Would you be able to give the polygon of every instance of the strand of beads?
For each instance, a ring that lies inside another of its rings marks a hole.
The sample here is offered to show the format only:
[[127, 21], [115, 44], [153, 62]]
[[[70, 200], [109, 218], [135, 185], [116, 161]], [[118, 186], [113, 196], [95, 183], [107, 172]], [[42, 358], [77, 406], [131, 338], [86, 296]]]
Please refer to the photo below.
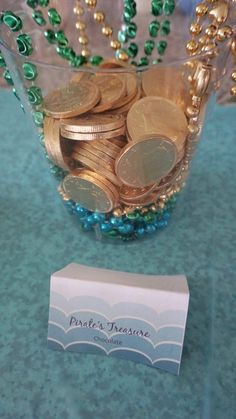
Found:
[[[128, 55], [129, 59], [134, 60], [138, 53], [138, 46], [136, 42], [134, 42], [137, 32], [137, 24], [133, 20], [137, 13], [137, 8], [135, 0], [123, 0], [123, 24], [121, 29], [118, 33], [118, 39], [121, 44], [121, 50], [123, 51]], [[137, 65], [137, 61], [131, 61], [131, 64]], [[130, 42], [127, 46], [124, 45]]]
[[81, 4], [80, 0], [76, 0], [76, 4], [73, 10], [73, 11], [77, 18], [76, 25], [76, 30], [78, 31], [79, 35], [78, 40], [82, 47], [81, 54], [83, 56], [87, 58], [91, 55], [91, 52], [88, 47], [89, 41], [89, 39], [86, 32], [86, 24], [82, 17], [84, 13], [84, 9], [81, 5]]
[[87, 6], [89, 11], [93, 12], [93, 17], [94, 21], [98, 23], [101, 27], [101, 32], [107, 39], [108, 37], [109, 44], [112, 50], [114, 50], [116, 55], [116, 58], [121, 61], [127, 62], [129, 58], [128, 54], [125, 50], [121, 48], [121, 43], [118, 39], [114, 37], [114, 32], [112, 26], [107, 23], [106, 20], [105, 14], [104, 12], [97, 9], [97, 0], [85, 0], [85, 2]]
[[103, 214], [96, 212], [89, 211], [73, 201], [69, 199], [61, 188], [59, 188], [59, 192], [69, 212], [77, 216], [77, 218], [84, 231], [96, 231], [97, 235], [112, 238], [120, 238], [126, 241], [144, 237], [149, 234], [152, 234], [167, 227], [168, 223], [177, 200], [177, 193], [171, 196], [162, 206], [154, 205], [153, 204], [139, 209], [131, 209], [124, 212], [114, 211], [113, 215], [109, 214]]

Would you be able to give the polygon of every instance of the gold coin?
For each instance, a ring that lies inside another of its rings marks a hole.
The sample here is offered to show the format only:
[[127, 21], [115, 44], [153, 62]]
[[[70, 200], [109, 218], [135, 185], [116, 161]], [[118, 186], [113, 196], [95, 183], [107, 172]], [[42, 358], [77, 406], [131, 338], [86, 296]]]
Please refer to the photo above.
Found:
[[123, 148], [127, 143], [126, 137], [124, 136], [119, 136], [121, 137], [117, 137], [107, 140], [111, 143], [116, 145], [121, 148]]
[[102, 163], [103, 162], [114, 166], [115, 160], [116, 159], [108, 155], [102, 151], [95, 148], [91, 147], [90, 142], [89, 144], [85, 142], [80, 142], [79, 145], [80, 146], [76, 148], [76, 152], [79, 153], [80, 153], [81, 150], [84, 150], [96, 157], [96, 161], [97, 160]]
[[124, 204], [129, 206], [133, 206], [133, 207], [149, 205], [156, 202], [157, 200], [157, 193], [154, 192], [142, 198], [141, 196], [139, 199], [133, 201], [124, 199], [125, 198], [120, 198], [120, 201]]
[[111, 110], [111, 112], [117, 115], [118, 114], [126, 114], [136, 102], [140, 99], [141, 94], [141, 90], [142, 89], [138, 88], [137, 92], [134, 98], [126, 104], [125, 105], [115, 109], [116, 110]]
[[120, 100], [122, 98], [126, 95], [126, 85], [125, 81], [118, 77], [113, 75], [109, 75], [99, 75], [93, 78], [93, 81], [99, 89], [101, 93], [101, 97], [100, 101], [97, 106], [96, 106], [90, 111], [93, 113], [98, 113], [103, 112], [111, 108], [117, 104]]
[[115, 199], [112, 193], [106, 186], [93, 176], [93, 172], [89, 175], [81, 170], [77, 170], [66, 176], [63, 181], [63, 188], [66, 194], [74, 201], [78, 203], [83, 207], [91, 211], [97, 211], [103, 213], [109, 212], [114, 208], [115, 204]]
[[126, 89], [127, 91], [126, 96], [125, 96], [114, 106], [111, 108], [114, 109], [119, 108], [124, 106], [128, 103], [137, 95], [138, 87], [138, 81], [136, 73], [121, 73], [116, 76], [118, 77], [123, 78], [126, 84]]
[[125, 118], [121, 115], [113, 115], [108, 113], [104, 113], [100, 115], [94, 115], [90, 114], [80, 117], [70, 119], [60, 120], [61, 127], [66, 130], [71, 132], [86, 133], [93, 133], [104, 132], [114, 130], [123, 127], [125, 123]]
[[155, 136], [156, 137], [151, 137], [143, 138], [141, 141], [128, 143], [124, 148], [116, 160], [115, 167], [115, 171], [121, 182], [128, 186], [131, 186], [137, 188], [148, 186], [158, 182], [170, 172], [176, 163], [177, 155], [177, 150], [175, 144], [167, 138]]
[[125, 185], [122, 185], [119, 191], [121, 200], [122, 199], [124, 199], [128, 202], [131, 201], [133, 202], [137, 200], [143, 199], [152, 193], [155, 189], [157, 185], [155, 184], [148, 187], [142, 188], [132, 188]]
[[89, 168], [100, 174], [107, 179], [111, 181], [114, 185], [119, 186], [120, 182], [116, 176], [112, 168], [108, 165], [104, 166], [97, 162], [96, 160], [92, 159], [86, 155], [82, 155], [82, 153], [78, 154], [73, 152], [72, 157], [74, 158], [85, 166]]
[[127, 129], [133, 141], [138, 141], [147, 136], [154, 137], [163, 137], [167, 138], [175, 144], [178, 151], [181, 151], [186, 140], [188, 129], [186, 116], [179, 106], [170, 100], [159, 97], [150, 96], [138, 100], [131, 108], [127, 116]]
[[58, 166], [68, 171], [69, 169], [69, 161], [68, 156], [71, 151], [70, 143], [61, 138], [60, 133], [60, 126], [59, 121], [49, 117], [45, 117], [44, 122], [44, 140], [47, 153], [51, 161], [52, 161]]
[[116, 157], [117, 157], [121, 150], [121, 147], [115, 144], [112, 140], [113, 139], [101, 140], [100, 141], [99, 143], [101, 143], [111, 150], [115, 153], [116, 153]]
[[187, 100], [188, 93], [185, 87], [181, 72], [181, 71], [173, 67], [161, 67], [163, 66], [145, 71], [142, 74], [142, 88], [145, 96], [156, 96], [165, 98], [171, 100], [180, 106], [182, 110], [186, 111], [187, 104], [188, 98]]
[[43, 106], [46, 114], [55, 118], [68, 118], [82, 114], [87, 112], [96, 105], [100, 98], [100, 92], [97, 86], [91, 81], [86, 80], [78, 83], [70, 83], [66, 86], [62, 88], [55, 90], [47, 95], [44, 99]]
[[64, 138], [66, 138], [77, 141], [86, 141], [103, 140], [126, 134], [125, 133], [125, 125], [115, 130], [114, 130], [103, 132], [86, 133], [74, 132], [65, 129], [65, 128], [61, 127], [61, 133]]
[[[91, 142], [90, 143], [92, 148], [97, 149], [95, 150], [101, 151], [109, 156], [114, 159], [116, 158], [120, 151], [121, 150], [117, 151], [113, 149], [109, 145], [102, 143], [104, 142], [98, 141], [93, 141]], [[79, 148], [80, 146], [80, 142], [76, 144], [76, 147], [74, 147], [74, 150], [76, 150], [78, 146]]]
[[91, 73], [83, 71], [78, 71], [74, 72], [72, 77], [70, 81], [70, 82], [75, 83], [79, 83], [81, 80], [88, 79], [91, 77]]
[[94, 178], [95, 178], [102, 183], [110, 190], [113, 195], [115, 199], [116, 204], [117, 203], [119, 199], [119, 194], [117, 188], [108, 180], [98, 173], [95, 172], [85, 168], [83, 168], [83, 173], [86, 174], [91, 175], [92, 172]]
[[103, 168], [105, 168], [112, 171], [113, 173], [114, 169], [114, 159], [108, 156], [103, 156], [103, 161], [96, 153], [93, 153], [89, 150], [86, 149], [82, 146], [73, 152], [72, 156], [78, 160], [80, 159], [80, 155], [81, 156], [88, 158], [93, 161], [99, 166]]

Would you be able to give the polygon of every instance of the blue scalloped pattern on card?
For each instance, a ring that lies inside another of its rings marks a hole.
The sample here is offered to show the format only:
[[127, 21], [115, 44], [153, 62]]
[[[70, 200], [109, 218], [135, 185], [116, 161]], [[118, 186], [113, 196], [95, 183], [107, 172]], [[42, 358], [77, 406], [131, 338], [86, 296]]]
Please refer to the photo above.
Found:
[[102, 299], [88, 296], [77, 296], [68, 300], [58, 293], [51, 291], [48, 334], [48, 344], [50, 348], [58, 350], [67, 350], [77, 352], [86, 352], [118, 357], [142, 363], [169, 371], [174, 374], [179, 374], [186, 318], [186, 312], [180, 310], [166, 311], [159, 314], [154, 310], [143, 304], [121, 303], [111, 306]]

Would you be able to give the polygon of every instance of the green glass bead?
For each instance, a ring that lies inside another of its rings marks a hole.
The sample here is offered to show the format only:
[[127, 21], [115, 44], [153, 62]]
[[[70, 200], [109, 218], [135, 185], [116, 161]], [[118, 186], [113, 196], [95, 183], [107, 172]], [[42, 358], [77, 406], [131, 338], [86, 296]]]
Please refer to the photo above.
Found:
[[154, 17], [155, 16], [161, 16], [163, 11], [163, 1], [161, 0], [152, 0], [151, 5], [151, 11]]
[[3, 58], [2, 54], [0, 54], [0, 68], [2, 68], [6, 67], [6, 63], [4, 57]]
[[28, 99], [31, 105], [40, 105], [42, 103], [43, 99], [42, 92], [40, 88], [36, 86], [31, 86], [27, 91], [28, 95]]
[[94, 55], [96, 56], [91, 56], [89, 60], [92, 65], [92, 66], [96, 66], [101, 65], [99, 64], [103, 61], [103, 57], [98, 55]]
[[136, 66], [139, 64], [135, 61], [133, 59], [130, 63], [131, 65]]
[[163, 7], [163, 11], [166, 16], [172, 15], [175, 9], [175, 1], [173, 0], [165, 0], [164, 3]]
[[32, 17], [36, 23], [40, 26], [44, 26], [46, 23], [46, 21], [44, 17], [42, 12], [40, 10], [36, 10], [32, 13]]
[[136, 37], [137, 29], [137, 25], [133, 22], [129, 22], [131, 23], [127, 24], [126, 29], [126, 34], [128, 38], [132, 39]]
[[137, 56], [138, 52], [138, 45], [135, 43], [131, 42], [129, 45], [128, 50], [127, 48], [127, 52], [129, 56], [129, 57], [134, 58]]
[[151, 55], [155, 46], [155, 44], [153, 40], [147, 40], [144, 45], [144, 51], [146, 55]]
[[42, 147], [45, 147], [45, 143], [44, 134], [43, 133], [39, 133], [38, 137], [40, 145], [42, 145]]
[[14, 86], [12, 90], [12, 91], [16, 98], [20, 101], [20, 99], [19, 95], [18, 95], [16, 90]]
[[144, 218], [143, 216], [145, 222], [148, 223], [152, 223], [155, 219], [156, 218], [155, 214], [151, 213], [152, 212], [147, 212], [144, 216]]
[[47, 7], [49, 4], [49, 0], [38, 0], [40, 6], [43, 7]]
[[140, 214], [137, 212], [132, 212], [134, 213], [130, 213], [126, 215], [126, 218], [129, 220], [134, 221], [138, 221], [140, 218]]
[[51, 24], [51, 25], [56, 26], [60, 24], [61, 24], [61, 17], [55, 8], [51, 8], [48, 10], [48, 14], [49, 20]]
[[121, 43], [126, 43], [128, 39], [126, 33], [123, 31], [119, 31], [118, 34], [118, 41]]
[[38, 6], [38, 0], [27, 0], [26, 4], [30, 7], [34, 9], [35, 8]]
[[7, 83], [8, 84], [12, 86], [14, 85], [14, 82], [13, 81], [10, 73], [9, 70], [5, 70], [3, 74], [3, 77]]
[[21, 34], [23, 35], [19, 35], [16, 40], [18, 48], [19, 53], [24, 56], [28, 56], [32, 54], [33, 51], [32, 40], [30, 36], [25, 34]]
[[45, 37], [50, 44], [52, 44], [56, 43], [56, 39], [55, 32], [53, 30], [49, 29], [45, 31], [44, 34]]
[[114, 229], [110, 231], [102, 234], [105, 236], [112, 237], [117, 237], [119, 233], [118, 232], [118, 231]]
[[66, 47], [62, 47], [58, 46], [56, 50], [57, 50], [58, 54], [63, 58], [67, 60], [71, 60], [75, 58], [75, 53], [72, 48]]
[[74, 57], [70, 60], [70, 64], [71, 66], [76, 68], [81, 66], [87, 62], [87, 60], [84, 56], [80, 55], [78, 55]]
[[162, 23], [161, 30], [161, 34], [162, 36], [166, 36], [169, 35], [170, 31], [170, 21], [166, 20]]
[[149, 59], [146, 57], [141, 57], [139, 61], [138, 66], [144, 66], [149, 65]]
[[27, 81], [28, 80], [32, 81], [36, 79], [38, 75], [37, 66], [29, 62], [25, 62], [22, 67], [23, 69], [24, 77]]
[[69, 42], [64, 33], [65, 32], [61, 30], [55, 33], [55, 37], [59, 46], [67, 46]]
[[167, 42], [162, 40], [163, 41], [160, 41], [157, 45], [157, 50], [159, 54], [159, 55], [163, 56], [165, 53], [165, 51], [167, 47]]
[[7, 25], [13, 32], [16, 32], [22, 29], [23, 26], [22, 21], [20, 18], [10, 11], [5, 11], [3, 15], [3, 23]]
[[136, 8], [134, 4], [132, 3], [128, 3], [127, 1], [124, 6], [123, 18], [126, 23], [130, 22], [132, 18], [134, 18], [136, 14]]
[[160, 29], [160, 23], [157, 21], [152, 21], [149, 25], [149, 32], [150, 36], [155, 38], [156, 37], [157, 37], [159, 29]]
[[[40, 128], [44, 127], [43, 126], [44, 118], [44, 113], [39, 111], [37, 111], [33, 113], [33, 118], [36, 126]], [[44, 136], [43, 139], [44, 141]]]

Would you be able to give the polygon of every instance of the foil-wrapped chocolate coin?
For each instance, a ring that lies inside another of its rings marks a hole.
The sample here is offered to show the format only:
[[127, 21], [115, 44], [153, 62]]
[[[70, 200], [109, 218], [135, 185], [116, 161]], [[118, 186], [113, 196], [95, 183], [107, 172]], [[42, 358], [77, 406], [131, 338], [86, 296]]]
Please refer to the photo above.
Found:
[[109, 131], [101, 132], [87, 132], [89, 133], [73, 132], [68, 130], [63, 127], [61, 127], [61, 133], [64, 138], [66, 138], [77, 141], [86, 141], [103, 140], [113, 138], [125, 134], [125, 125], [117, 129]]
[[119, 156], [117, 157], [115, 165], [115, 171], [120, 181], [126, 185], [136, 188], [145, 187], [158, 182], [170, 172], [176, 164], [177, 156], [177, 150], [175, 145], [169, 138], [154, 136], [149, 137], [149, 136], [137, 142], [130, 142], [123, 148]]
[[101, 97], [99, 88], [92, 82], [87, 80], [76, 83], [68, 83], [68, 85], [62, 88], [54, 90], [45, 97], [43, 103], [44, 110], [47, 116], [51, 116], [55, 118], [69, 118], [75, 116], [80, 115], [89, 111], [97, 104]]
[[104, 184], [94, 176], [92, 171], [89, 175], [87, 172], [83, 174], [83, 170], [78, 170], [71, 173], [64, 178], [63, 183], [63, 189], [68, 196], [74, 201], [78, 203], [83, 207], [91, 211], [97, 211], [102, 213], [106, 213], [111, 211], [114, 207], [116, 203], [115, 198], [110, 189]]
[[111, 75], [98, 75], [92, 78], [93, 82], [97, 86], [101, 93], [101, 97], [100, 102], [90, 111], [93, 113], [100, 113], [112, 108], [114, 106], [126, 95], [126, 85], [125, 81], [117, 76]]
[[107, 113], [104, 113], [100, 115], [90, 114], [75, 118], [67, 119], [62, 119], [60, 122], [62, 128], [66, 130], [71, 132], [86, 133], [94, 133], [111, 131], [123, 127], [125, 123], [125, 118], [121, 115], [115, 115]]
[[186, 116], [180, 107], [173, 102], [167, 99], [160, 97], [150, 96], [138, 100], [131, 108], [127, 116], [127, 127], [129, 135], [133, 141], [138, 141], [148, 137], [162, 137], [167, 138], [174, 143], [178, 151], [181, 151], [185, 143], [188, 131]]
[[45, 117], [44, 122], [44, 137], [45, 147], [48, 155], [51, 161], [55, 163], [55, 164], [68, 172], [70, 163], [69, 156], [71, 150], [71, 145], [68, 141], [63, 139], [60, 135], [60, 125], [59, 121], [49, 117]]

